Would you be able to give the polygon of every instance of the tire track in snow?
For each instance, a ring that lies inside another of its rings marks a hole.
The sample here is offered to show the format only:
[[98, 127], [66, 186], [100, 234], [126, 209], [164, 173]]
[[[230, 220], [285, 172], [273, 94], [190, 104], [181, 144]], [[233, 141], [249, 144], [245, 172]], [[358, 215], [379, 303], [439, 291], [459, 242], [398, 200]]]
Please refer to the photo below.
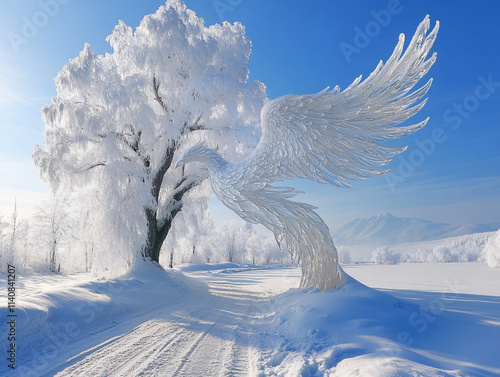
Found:
[[[148, 375], [152, 371], [158, 370], [161, 371], [164, 367], [164, 363], [159, 361], [170, 360], [177, 355], [172, 354], [172, 350], [176, 350], [178, 346], [187, 340], [190, 336], [188, 332], [182, 329], [174, 328], [170, 328], [169, 334], [164, 334], [160, 332], [157, 333], [157, 342], [153, 345], [143, 344], [144, 352], [115, 370], [114, 373], [121, 376], [136, 376]], [[173, 333], [170, 337], [169, 335]]]
[[230, 342], [230, 346], [227, 350], [227, 354], [225, 357], [221, 375], [229, 377], [238, 376], [243, 376], [248, 374], [249, 366], [249, 357], [248, 346], [246, 345], [239, 344], [239, 339], [236, 339]]
[[[104, 340], [107, 332], [111, 338], [80, 353], [63, 364], [68, 367], [57, 376], [173, 376], [177, 377], [190, 376], [246, 376], [255, 374], [262, 350], [260, 342], [263, 336], [259, 332], [260, 321], [270, 315], [270, 303], [267, 299], [272, 295], [258, 279], [255, 287], [247, 288], [251, 276], [240, 274], [236, 276], [228, 274], [223, 276], [205, 276], [199, 278], [210, 286], [210, 295], [203, 293], [187, 296], [175, 305], [162, 307], [144, 316], [144, 323], [121, 323], [112, 331], [105, 330], [99, 336]], [[118, 328], [129, 330], [117, 337]], [[61, 370], [62, 365], [53, 370]]]
[[[151, 320], [142, 324], [120, 337], [110, 344], [106, 344], [95, 349], [91, 349], [85, 352], [85, 357], [56, 376], [72, 376], [76, 375], [93, 376], [108, 376], [118, 372], [122, 369], [131, 370], [141, 367], [143, 359], [153, 352], [163, 343], [171, 344], [183, 334], [178, 328], [171, 326], [158, 333], [158, 320]], [[153, 349], [149, 348], [153, 345]]]
[[[209, 334], [215, 323], [211, 323], [206, 329], [197, 336], [195, 340], [180, 358], [180, 360], [173, 372], [171, 376], [194, 376], [198, 374], [190, 374], [192, 373], [207, 373], [208, 376], [213, 374], [208, 374], [207, 367], [211, 367], [219, 362], [218, 358], [213, 358], [214, 354], [218, 355], [221, 347], [221, 341], [214, 341], [213, 336]], [[210, 360], [211, 365], [207, 366], [207, 360]]]
[[[252, 344], [250, 324], [242, 321], [238, 326], [233, 333], [233, 339], [230, 344], [230, 348], [227, 350], [227, 354], [225, 358], [224, 369], [224, 376], [231, 377], [248, 375], [250, 368], [250, 345]], [[249, 318], [253, 308], [255, 311], [255, 305], [251, 304], [245, 312], [245, 317]]]

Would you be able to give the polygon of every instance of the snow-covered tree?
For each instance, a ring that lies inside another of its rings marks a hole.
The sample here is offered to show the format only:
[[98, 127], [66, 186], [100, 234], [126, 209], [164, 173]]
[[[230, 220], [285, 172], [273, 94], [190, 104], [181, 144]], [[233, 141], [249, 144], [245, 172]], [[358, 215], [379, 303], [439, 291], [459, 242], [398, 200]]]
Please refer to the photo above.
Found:
[[208, 198], [199, 198], [198, 195], [192, 195], [189, 192], [184, 199], [185, 206], [183, 211], [176, 217], [176, 225], [170, 233], [164, 244], [160, 263], [165, 266], [171, 266], [186, 263], [200, 263], [207, 262], [205, 258], [199, 258], [201, 248], [208, 233], [213, 233], [215, 229], [215, 223], [211, 214], [208, 208]]
[[285, 263], [291, 263], [290, 253], [282, 252], [273, 237], [264, 237], [256, 232], [253, 228], [252, 224], [248, 223], [238, 226], [236, 222], [232, 221], [227, 221], [219, 225], [212, 234], [207, 235], [203, 241], [204, 244], [209, 245], [213, 248], [213, 253], [214, 261], [221, 262], [249, 263], [256, 264]]
[[397, 264], [399, 263], [401, 259], [401, 255], [397, 253], [393, 250], [387, 247], [379, 247], [373, 251], [371, 259], [373, 263], [378, 264], [385, 264], [392, 265]]
[[5, 273], [7, 264], [14, 264], [22, 271], [30, 270], [29, 261], [28, 259], [29, 253], [28, 235], [30, 231], [30, 225], [27, 220], [19, 218], [17, 210], [17, 204], [15, 201], [13, 212], [5, 221], [4, 216], [0, 216], [0, 267], [1, 273]]
[[339, 259], [339, 263], [344, 264], [350, 264], [352, 259], [350, 251], [345, 246], [341, 246], [337, 248]]
[[185, 202], [185, 195], [194, 189], [199, 197], [206, 197], [210, 191], [204, 180], [207, 174], [198, 166], [175, 169], [172, 163], [180, 151], [202, 139], [214, 148], [220, 145], [219, 152], [229, 160], [241, 159], [254, 145], [259, 136], [255, 128], [265, 97], [265, 86], [258, 82], [248, 83], [248, 60], [252, 45], [245, 35], [244, 27], [240, 23], [205, 26], [203, 20], [178, 0], [170, 0], [154, 14], [146, 16], [135, 31], [121, 20], [107, 40], [113, 51], [104, 55], [95, 54], [87, 43], [80, 54], [63, 67], [55, 79], [57, 94], [42, 111], [45, 128], [45, 148], [37, 146], [32, 157], [42, 178], [48, 182], [54, 192], [69, 192], [79, 189], [81, 199], [79, 212], [88, 213], [96, 242], [92, 247], [93, 253], [105, 258], [106, 268], [133, 263], [139, 257], [159, 261], [161, 248]]
[[35, 238], [32, 243], [36, 245], [38, 252], [45, 253], [50, 272], [58, 272], [60, 266], [57, 259], [57, 254], [63, 242], [68, 240], [63, 239], [67, 236], [71, 221], [68, 214], [64, 207], [67, 202], [64, 197], [51, 197], [36, 207], [33, 215], [30, 220]]
[[491, 237], [490, 237], [486, 244], [484, 249], [484, 253], [488, 266], [492, 268], [500, 268], [500, 230], [499, 230]]
[[14, 209], [12, 214], [11, 217], [12, 230], [11, 234], [10, 247], [11, 250], [14, 250], [16, 243], [18, 240], [18, 220], [17, 205], [17, 201], [15, 201], [14, 205]]
[[6, 230], [10, 227], [8, 222], [4, 220], [4, 216], [0, 214], [0, 252], [4, 253], [4, 248], [6, 249], [8, 243], [7, 238], [8, 231]]
[[7, 264], [10, 262], [9, 258], [11, 257], [10, 247], [10, 243], [9, 230], [10, 227], [8, 222], [4, 220], [4, 216], [2, 214], [0, 217], [0, 274], [5, 273]]

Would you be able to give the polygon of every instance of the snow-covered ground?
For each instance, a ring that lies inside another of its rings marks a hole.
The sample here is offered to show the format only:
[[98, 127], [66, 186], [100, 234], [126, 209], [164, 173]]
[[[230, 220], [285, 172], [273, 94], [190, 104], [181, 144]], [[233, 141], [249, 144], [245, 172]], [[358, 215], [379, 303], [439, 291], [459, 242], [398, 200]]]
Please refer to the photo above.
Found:
[[[17, 277], [16, 306], [16, 371], [9, 370], [3, 357], [0, 375], [37, 376], [216, 376], [223, 375], [302, 376], [500, 376], [500, 270], [488, 268], [484, 263], [447, 263], [443, 264], [357, 265], [345, 266], [345, 271], [353, 277], [340, 289], [324, 293], [311, 289], [297, 289], [301, 270], [292, 267], [242, 266], [232, 264], [191, 266], [166, 273], [158, 268], [141, 268], [131, 274], [112, 280], [98, 280], [87, 275]], [[2, 345], [7, 336], [7, 304], [3, 302], [0, 314]], [[3, 291], [7, 284], [4, 277], [0, 282]]]
[[[483, 250], [486, 244], [497, 232], [482, 232], [428, 241], [402, 243], [394, 244], [390, 243], [382, 244], [378, 247], [393, 251], [393, 255], [397, 259], [388, 262], [393, 264], [400, 262], [414, 263], [457, 262], [474, 262], [484, 260]], [[338, 247], [342, 250], [349, 252], [355, 260], [367, 261], [373, 258], [373, 252], [378, 248], [373, 246], [363, 245], [350, 245]]]

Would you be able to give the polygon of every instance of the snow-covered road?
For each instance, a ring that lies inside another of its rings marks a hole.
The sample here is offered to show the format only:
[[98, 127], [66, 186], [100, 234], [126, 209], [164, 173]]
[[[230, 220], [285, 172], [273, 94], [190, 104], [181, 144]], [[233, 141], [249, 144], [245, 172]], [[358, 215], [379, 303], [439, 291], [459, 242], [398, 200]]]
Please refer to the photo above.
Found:
[[348, 273], [360, 281], [379, 289], [375, 290], [350, 279], [343, 288], [325, 293], [313, 289], [297, 290], [301, 272], [298, 268], [225, 265], [184, 267], [183, 272], [146, 269], [115, 280], [97, 280], [88, 275], [50, 276], [29, 276], [19, 281], [17, 370], [0, 369], [0, 375], [21, 376], [315, 376], [500, 376], [500, 365], [497, 346], [500, 333], [500, 271], [490, 269], [484, 264], [470, 263], [446, 264], [409, 264], [393, 266], [357, 265], [346, 267]]
[[175, 302], [170, 302], [140, 316], [129, 319], [68, 348], [67, 352], [59, 357], [59, 362], [44, 371], [42, 375], [51, 376], [157, 376], [245, 376], [257, 374], [256, 367], [260, 353], [256, 347], [262, 337], [259, 331], [275, 312], [269, 297], [298, 285], [299, 270], [295, 269], [223, 270], [215, 274], [206, 271], [188, 274], [208, 284], [210, 294], [200, 291], [177, 297]]

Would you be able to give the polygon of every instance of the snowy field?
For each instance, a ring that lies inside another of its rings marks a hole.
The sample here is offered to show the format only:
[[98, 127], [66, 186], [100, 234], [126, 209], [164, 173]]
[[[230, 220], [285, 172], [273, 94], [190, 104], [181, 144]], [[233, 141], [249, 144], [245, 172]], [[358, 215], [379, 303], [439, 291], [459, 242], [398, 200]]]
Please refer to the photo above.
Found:
[[[300, 269], [288, 267], [241, 266], [232, 264], [187, 266], [167, 273], [151, 266], [114, 280], [97, 280], [87, 275], [17, 277], [16, 306], [16, 371], [9, 370], [3, 357], [0, 375], [17, 376], [347, 376], [500, 376], [500, 270], [491, 269], [482, 263], [448, 263], [442, 264], [360, 265], [343, 266], [352, 278], [340, 289], [325, 293], [312, 289], [299, 290]], [[5, 349], [7, 309], [2, 301], [2, 343]], [[2, 290], [8, 285], [3, 277], [0, 281]]]
[[[483, 250], [488, 241], [494, 237], [497, 232], [483, 232], [451, 237], [428, 241], [414, 242], [395, 244], [388, 243], [384, 244], [379, 244], [380, 247], [393, 251], [392, 260], [389, 255], [385, 255], [387, 264], [394, 264], [402, 262], [411, 263], [470, 262], [480, 261], [484, 259]], [[373, 258], [373, 252], [377, 249], [372, 246], [366, 245], [348, 245], [339, 247], [340, 250], [348, 251], [354, 260], [368, 261]], [[377, 243], [373, 241], [371, 245]], [[381, 261], [376, 261], [380, 264]]]

